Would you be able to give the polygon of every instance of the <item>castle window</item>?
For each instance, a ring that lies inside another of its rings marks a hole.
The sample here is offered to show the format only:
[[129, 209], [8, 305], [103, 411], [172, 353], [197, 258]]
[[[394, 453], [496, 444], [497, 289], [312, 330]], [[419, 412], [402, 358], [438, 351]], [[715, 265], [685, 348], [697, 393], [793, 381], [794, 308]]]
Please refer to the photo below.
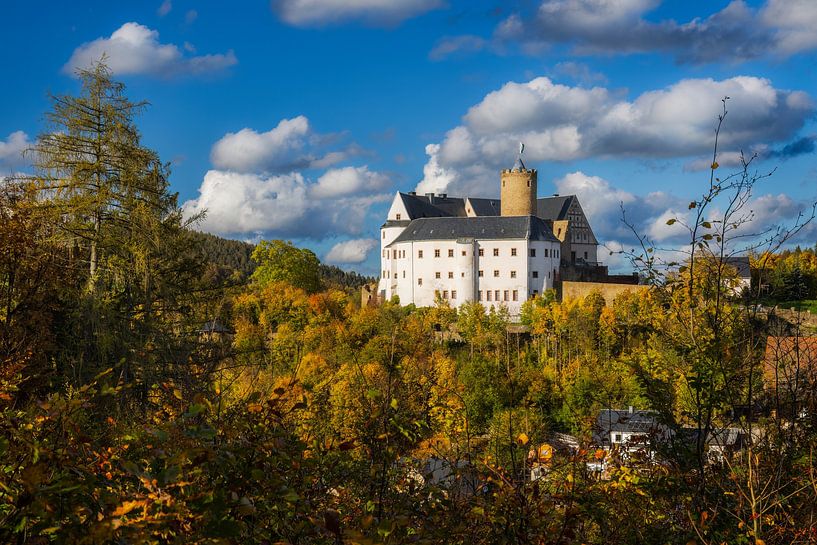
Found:
[[440, 279], [441, 277], [441, 273], [439, 272], [435, 272], [435, 277], [436, 279]]
[[500, 290], [495, 290], [494, 293], [495, 297], [495, 301], [500, 301]]
[[384, 230], [382, 233], [382, 238], [385, 239], [386, 234]]
[[485, 256], [484, 255], [484, 249], [480, 248], [479, 250], [479, 254], [477, 254], [481, 257]]
[[517, 254], [517, 250], [516, 248], [512, 248], [511, 251], [511, 256], [516, 256]]
[[498, 270], [494, 270], [494, 272], [493, 276], [495, 277], [499, 277], [500, 275], [500, 271]]
[[448, 299], [448, 290], [444, 290], [443, 293], [443, 299]]
[[461, 274], [461, 278], [464, 278], [465, 277], [465, 273], [463, 271]]
[[516, 278], [516, 271], [511, 271], [510, 273], [510, 277], [512, 278]]
[[451, 300], [456, 299], [456, 290], [452, 290], [451, 293]]
[[481, 290], [479, 291], [478, 292], [478, 301], [482, 301], [483, 295], [483, 291]]
[[395, 271], [394, 275], [394, 279], [397, 279], [398, 277], [398, 275]]
[[530, 257], [536, 257], [536, 252], [535, 248], [531, 248], [530, 251]]
[[418, 258], [423, 258], [423, 250], [418, 250]]
[[512, 295], [512, 300], [514, 301], [518, 301], [518, 290], [513, 290]]
[[584, 259], [587, 260], [588, 258], [588, 252], [584, 252]]
[[440, 256], [440, 251], [439, 249], [435, 249], [434, 251], [435, 255], [434, 256], [435, 258], [439, 258]]
[[508, 301], [509, 299], [509, 290], [504, 290], [503, 293], [503, 301]]
[[546, 247], [546, 249], [544, 249], [544, 257], [549, 257], [549, 251]]
[[532, 278], [538, 278], [538, 271], [532, 271]]
[[484, 276], [484, 272], [483, 270], [479, 270], [478, 273], [478, 277], [482, 277]]
[[448, 252], [448, 257], [450, 258], [454, 257], [454, 251], [453, 249], [449, 249]]
[[489, 290], [486, 291], [487, 297], [487, 301], [492, 301], [492, 292]]
[[467, 254], [467, 253], [464, 249], [461, 253], [462, 256], [466, 256]]
[[405, 269], [402, 273], [402, 277], [404, 278], [406, 277], [406, 273]]
[[422, 286], [423, 283], [422, 278], [418, 278], [418, 286]]
[[454, 275], [453, 277], [453, 272], [448, 272], [448, 277], [449, 279], [453, 279]]
[[401, 214], [397, 213], [399, 214], [396, 214], [396, 220], [401, 220]]
[[493, 251], [493, 256], [497, 257], [498, 255], [499, 257], [499, 250], [498, 248], [494, 248]]

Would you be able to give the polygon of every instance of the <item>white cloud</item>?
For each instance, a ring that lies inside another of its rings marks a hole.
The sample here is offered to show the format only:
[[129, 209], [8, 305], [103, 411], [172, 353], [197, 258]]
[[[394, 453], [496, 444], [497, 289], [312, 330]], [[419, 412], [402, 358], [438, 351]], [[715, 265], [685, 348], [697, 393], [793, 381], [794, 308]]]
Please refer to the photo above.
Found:
[[341, 144], [337, 135], [321, 135], [313, 132], [305, 115], [280, 121], [277, 126], [264, 133], [248, 128], [224, 135], [212, 148], [211, 160], [215, 168], [207, 172], [199, 189], [199, 196], [184, 203], [183, 208], [188, 217], [206, 210], [206, 215], [200, 226], [204, 230], [223, 235], [281, 237], [320, 240], [339, 235], [360, 235], [369, 216], [371, 206], [389, 201], [390, 195], [381, 192], [389, 187], [390, 181], [386, 175], [371, 170], [366, 166], [332, 166], [365, 152], [357, 146]]
[[259, 174], [209, 170], [200, 186], [198, 198], [185, 202], [182, 207], [187, 217], [202, 212], [207, 212], [199, 227], [206, 231], [223, 235], [253, 235], [260, 234], [267, 237], [286, 237], [322, 239], [340, 234], [356, 235], [361, 233], [372, 205], [389, 201], [391, 196], [387, 194], [352, 195], [326, 198], [317, 198], [312, 195], [315, 185], [298, 172], [268, 176]]
[[262, 172], [269, 173], [286, 172], [307, 168], [326, 168], [357, 155], [365, 154], [365, 150], [353, 143], [340, 150], [325, 150], [326, 146], [335, 142], [338, 135], [322, 135], [314, 132], [307, 117], [301, 115], [293, 118], [281, 120], [275, 128], [265, 132], [259, 132], [250, 128], [245, 128], [235, 133], [228, 133], [213, 145], [210, 156], [212, 164], [219, 169], [241, 172]]
[[660, 4], [660, 0], [542, 0], [535, 13], [515, 13], [499, 24], [495, 32], [495, 39], [501, 43], [520, 43], [527, 51], [536, 51], [554, 44], [570, 44], [576, 54], [622, 54], [659, 51], [671, 54], [680, 62], [704, 63], [723, 59], [739, 61], [771, 55], [786, 56], [817, 48], [817, 36], [814, 31], [817, 21], [817, 5], [811, 0], [769, 0], [757, 9], [748, 6], [744, 0], [734, 0], [721, 10], [705, 17], [682, 22], [670, 19], [655, 22], [644, 17]]
[[788, 55], [817, 48], [817, 4], [812, 0], [769, 0], [760, 12], [760, 17], [763, 23], [774, 31], [777, 52], [782, 55]]
[[108, 67], [116, 74], [148, 74], [166, 77], [181, 75], [195, 75], [219, 72], [237, 63], [237, 58], [233, 52], [195, 56], [186, 56], [176, 44], [160, 44], [158, 32], [136, 22], [129, 22], [124, 24], [109, 37], [97, 39], [79, 46], [63, 68], [64, 72], [74, 75], [77, 69], [88, 68], [105, 56]]
[[22, 131], [15, 131], [8, 136], [5, 140], [0, 140], [0, 168], [13, 169], [26, 165], [28, 162], [22, 153], [34, 144], [28, 139], [28, 135]]
[[300, 27], [323, 26], [357, 20], [372, 25], [394, 25], [408, 19], [442, 6], [442, 0], [272, 0], [272, 8], [281, 20], [291, 25]]
[[304, 116], [299, 116], [292, 119], [282, 119], [276, 127], [266, 132], [260, 133], [247, 127], [235, 133], [228, 133], [215, 144], [211, 151], [211, 161], [217, 168], [241, 172], [266, 171], [283, 171], [306, 166], [310, 161], [301, 153], [308, 143], [311, 133], [308, 119]]
[[369, 171], [366, 166], [356, 167], [351, 166], [329, 170], [320, 177], [315, 185], [311, 189], [311, 195], [317, 198], [330, 198], [339, 196], [374, 192], [383, 189], [390, 184], [387, 177], [380, 173]]
[[645, 92], [630, 102], [603, 87], [588, 88], [556, 84], [544, 76], [525, 83], [509, 82], [468, 110], [461, 125], [450, 130], [437, 148], [427, 148], [429, 159], [417, 192], [433, 187], [435, 191], [455, 194], [472, 188], [493, 188], [497, 170], [511, 166], [518, 142], [524, 142], [526, 163], [532, 166], [541, 161], [564, 161], [593, 157], [616, 157], [663, 158], [701, 156], [711, 150], [714, 129], [723, 96], [729, 96], [729, 114], [720, 137], [721, 149], [759, 149], [771, 142], [789, 140], [816, 110], [811, 98], [803, 92], [776, 89], [768, 79], [739, 75], [725, 80], [687, 79], [663, 89]]
[[368, 255], [378, 244], [377, 239], [353, 239], [335, 244], [325, 256], [325, 260], [330, 263], [345, 264], [354, 264], [361, 263], [367, 259]]

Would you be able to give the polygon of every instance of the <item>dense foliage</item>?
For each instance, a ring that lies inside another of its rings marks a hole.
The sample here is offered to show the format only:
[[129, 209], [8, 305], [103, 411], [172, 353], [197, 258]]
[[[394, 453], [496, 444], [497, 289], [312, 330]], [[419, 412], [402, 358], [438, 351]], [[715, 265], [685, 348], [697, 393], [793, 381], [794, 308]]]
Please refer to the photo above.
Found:
[[[600, 294], [559, 302], [551, 291], [524, 304], [522, 320], [528, 329], [509, 328], [509, 315], [474, 304], [417, 309], [390, 303], [362, 309], [351, 287], [366, 279], [322, 267], [313, 253], [278, 240], [252, 246], [191, 232], [167, 186], [167, 167], [141, 145], [134, 121], [138, 109], [102, 65], [83, 75], [80, 97], [54, 97], [53, 130], [39, 139], [37, 175], [4, 184], [0, 202], [0, 541], [12, 543], [519, 543], [810, 543], [817, 539], [817, 483], [812, 453], [817, 445], [816, 369], [804, 366], [796, 384], [774, 390], [763, 373], [765, 341], [781, 324], [732, 298], [729, 272], [705, 259], [669, 281], [606, 301]], [[631, 406], [654, 410], [676, 441], [655, 444], [653, 455], [598, 449], [592, 444], [593, 424], [600, 410]], [[748, 431], [749, 446], [713, 463], [706, 438], [714, 428], [730, 426]], [[575, 435], [579, 448], [536, 453], [561, 433]], [[788, 271], [788, 254], [774, 255], [775, 270]], [[544, 469], [540, 480], [529, 478], [534, 463]], [[799, 324], [787, 324], [786, 334], [800, 334]]]

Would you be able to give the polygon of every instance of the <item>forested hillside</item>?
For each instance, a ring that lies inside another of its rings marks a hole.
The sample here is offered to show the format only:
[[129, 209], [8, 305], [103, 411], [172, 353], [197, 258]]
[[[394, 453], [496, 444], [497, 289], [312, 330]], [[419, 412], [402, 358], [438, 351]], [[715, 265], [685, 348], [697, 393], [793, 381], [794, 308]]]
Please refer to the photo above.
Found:
[[[246, 242], [222, 238], [211, 234], [193, 231], [193, 236], [197, 241], [206, 262], [218, 269], [222, 276], [233, 276], [237, 281], [245, 282], [255, 270], [257, 265], [252, 259], [252, 254], [256, 246]], [[321, 263], [319, 267], [320, 276], [324, 284], [353, 290], [375, 280], [352, 271], [346, 271], [336, 266]]]
[[[510, 316], [474, 303], [455, 309], [401, 307], [397, 300], [361, 309], [355, 289], [367, 279], [322, 265], [313, 252], [276, 239], [252, 246], [195, 232], [170, 192], [166, 165], [140, 141], [137, 123], [142, 104], [131, 102], [103, 64], [81, 74], [82, 94], [54, 98], [49, 130], [36, 142], [36, 173], [4, 182], [0, 196], [0, 542], [9, 543], [569, 544], [813, 543], [817, 535], [817, 352], [784, 349], [813, 334], [795, 320], [782, 320], [735, 295], [736, 275], [719, 257], [715, 243], [729, 236], [730, 217], [714, 222], [711, 204], [727, 184], [715, 185], [689, 208], [700, 212], [692, 231], [690, 259], [669, 274], [658, 271], [652, 249], [630, 256], [653, 286], [606, 301], [600, 294], [559, 302], [551, 291], [524, 303], [521, 327], [509, 328]], [[645, 434], [637, 448], [599, 443], [598, 417], [611, 409], [648, 411], [663, 432]], [[796, 259], [769, 246], [753, 255], [769, 265], [771, 290], [807, 297], [809, 284], [796, 279], [814, 272], [814, 251], [801, 251]], [[742, 442], [726, 445], [712, 438], [727, 428]]]

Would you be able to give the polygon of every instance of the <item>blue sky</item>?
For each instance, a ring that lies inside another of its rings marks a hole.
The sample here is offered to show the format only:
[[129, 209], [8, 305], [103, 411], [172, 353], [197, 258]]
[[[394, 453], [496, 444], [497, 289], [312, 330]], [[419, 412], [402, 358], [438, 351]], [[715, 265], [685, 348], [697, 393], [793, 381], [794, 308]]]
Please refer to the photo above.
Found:
[[[817, 165], [815, 152], [817, 87], [817, 3], [812, 0], [711, 1], [609, 0], [522, 0], [515, 2], [432, 0], [346, 0], [57, 2], [7, 0], [2, 7], [6, 44], [0, 55], [6, 78], [0, 89], [0, 174], [31, 169], [19, 153], [44, 130], [43, 115], [49, 108], [48, 93], [77, 93], [72, 71], [107, 53], [112, 70], [127, 84], [129, 97], [152, 103], [140, 121], [144, 143], [173, 164], [172, 186], [189, 212], [208, 210], [200, 228], [237, 239], [286, 238], [311, 248], [323, 259], [370, 274], [378, 270], [377, 231], [395, 191], [436, 191], [454, 195], [497, 196], [498, 169], [512, 165], [519, 139], [526, 142], [526, 164], [539, 170], [539, 194], [578, 193], [599, 238], [614, 249], [632, 242], [619, 220], [619, 201], [657, 242], [672, 245], [679, 236], [666, 226], [706, 184], [713, 131], [721, 97], [731, 95], [720, 161], [723, 169], [733, 169], [738, 152], [757, 153], [759, 170], [778, 169], [757, 191], [752, 204], [758, 226], [791, 220], [817, 198]], [[817, 231], [811, 226], [800, 233], [798, 242], [813, 245]]]

